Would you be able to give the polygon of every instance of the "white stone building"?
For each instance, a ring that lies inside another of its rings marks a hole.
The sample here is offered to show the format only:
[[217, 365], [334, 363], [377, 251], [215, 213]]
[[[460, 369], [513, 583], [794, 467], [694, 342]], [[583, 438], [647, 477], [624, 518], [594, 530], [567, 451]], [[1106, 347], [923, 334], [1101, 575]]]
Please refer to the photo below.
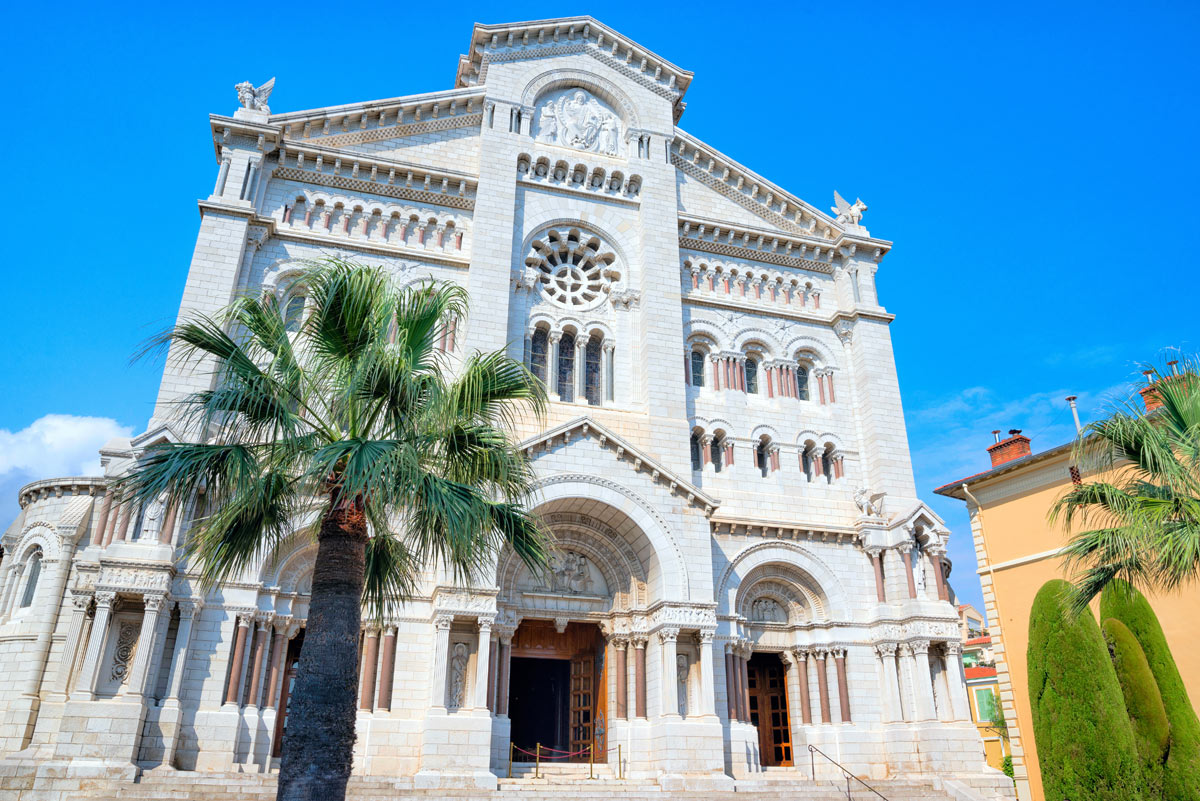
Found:
[[[487, 586], [459, 587], [433, 568], [397, 618], [363, 633], [356, 774], [395, 777], [414, 787], [495, 786], [515, 748], [594, 753], [618, 774], [671, 786], [723, 788], [765, 776], [808, 782], [811, 744], [866, 779], [961, 780], [989, 798], [1008, 795], [1003, 777], [987, 771], [963, 687], [958, 620], [947, 590], [946, 528], [916, 495], [885, 309], [877, 299], [874, 275], [891, 244], [864, 229], [860, 203], [831, 214], [792, 195], [678, 127], [692, 75], [589, 17], [476, 27], [452, 90], [306, 111], [274, 113], [250, 90], [237, 114], [211, 116], [217, 170], [213, 192], [199, 204], [202, 219], [180, 313], [214, 312], [242, 292], [275, 292], [301, 310], [305, 289], [294, 282], [301, 261], [331, 254], [387, 266], [403, 282], [431, 277], [468, 287], [472, 314], [444, 344], [451, 355], [506, 348], [546, 378], [554, 400], [544, 429], [520, 432], [539, 478], [536, 503], [560, 545], [552, 580], [539, 581], [504, 554]], [[20, 515], [3, 536], [0, 598], [0, 749], [10, 769], [69, 761], [117, 782], [149, 768], [269, 773], [285, 733], [287, 692], [302, 643], [314, 544], [277, 556], [206, 594], [181, 552], [195, 508], [116, 508], [105, 487], [153, 443], [188, 436], [171, 418], [171, 401], [207, 386], [209, 376], [168, 365], [147, 432], [104, 447], [105, 478], [50, 478], [22, 489]], [[818, 756], [817, 774], [841, 775]]]

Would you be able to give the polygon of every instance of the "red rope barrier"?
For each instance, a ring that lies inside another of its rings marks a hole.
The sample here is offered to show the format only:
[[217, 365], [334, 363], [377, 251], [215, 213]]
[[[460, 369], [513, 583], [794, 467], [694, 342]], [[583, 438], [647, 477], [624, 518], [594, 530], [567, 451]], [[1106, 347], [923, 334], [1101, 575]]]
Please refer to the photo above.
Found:
[[[576, 752], [568, 752], [543, 746], [541, 755], [528, 751], [520, 747], [513, 745], [515, 750], [536, 758], [547, 759], [564, 759], [589, 753], [586, 749]], [[552, 756], [546, 753], [548, 751], [554, 751], [561, 755], [558, 756]]]

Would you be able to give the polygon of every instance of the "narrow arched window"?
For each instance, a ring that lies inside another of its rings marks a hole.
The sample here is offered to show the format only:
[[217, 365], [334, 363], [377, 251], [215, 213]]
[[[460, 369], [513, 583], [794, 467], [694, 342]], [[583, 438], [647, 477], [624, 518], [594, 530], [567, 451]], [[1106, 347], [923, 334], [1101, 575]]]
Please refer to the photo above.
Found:
[[546, 382], [547, 374], [548, 330], [544, 328], [537, 328], [533, 333], [530, 344], [529, 368], [533, 375], [544, 383]]
[[812, 470], [812, 460], [809, 448], [805, 447], [801, 452], [801, 459], [802, 471], [804, 474], [807, 481], [811, 482], [813, 477]]
[[283, 312], [283, 317], [285, 330], [290, 333], [297, 333], [300, 329], [302, 323], [307, 299], [302, 290], [289, 294], [285, 301]]
[[767, 441], [763, 440], [758, 445], [755, 452], [756, 464], [761, 473], [764, 478], [768, 476], [770, 470], [769, 463], [769, 447]]
[[692, 350], [690, 355], [691, 377], [692, 386], [701, 387], [705, 386], [705, 355], [703, 351], [697, 350]]
[[702, 468], [702, 456], [700, 436], [697, 432], [693, 432], [690, 437], [690, 447], [692, 471], [700, 471]]
[[572, 402], [574, 398], [575, 339], [575, 334], [566, 331], [560, 339], [558, 349], [557, 382], [557, 391], [560, 399], [564, 402]]
[[30, 557], [28, 561], [26, 570], [27, 576], [24, 590], [20, 604], [21, 609], [31, 606], [35, 596], [40, 575], [43, 555], [39, 547]]
[[809, 371], [807, 367], [800, 365], [795, 370], [796, 380], [797, 398], [800, 400], [809, 400]]
[[723, 442], [715, 436], [710, 444], [710, 458], [715, 472], [720, 472], [723, 467]]
[[833, 477], [832, 460], [830, 452], [827, 450], [822, 452], [821, 456], [822, 464], [822, 472], [828, 483], [832, 483]]
[[758, 394], [758, 362], [756, 358], [751, 357], [746, 359], [745, 366], [745, 384], [747, 393], [754, 394]]
[[590, 405], [601, 405], [601, 380], [602, 352], [601, 339], [593, 335], [587, 342], [585, 353], [585, 372], [584, 376], [585, 396]]

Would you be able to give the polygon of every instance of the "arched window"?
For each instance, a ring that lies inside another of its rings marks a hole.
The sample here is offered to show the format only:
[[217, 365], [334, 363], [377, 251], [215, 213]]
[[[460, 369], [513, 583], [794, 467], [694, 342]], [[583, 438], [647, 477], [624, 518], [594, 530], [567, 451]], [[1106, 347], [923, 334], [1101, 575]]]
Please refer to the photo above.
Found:
[[723, 468], [723, 437], [719, 436], [714, 436], [710, 444], [710, 458], [715, 472], [720, 472]]
[[20, 608], [26, 608], [32, 605], [35, 596], [40, 575], [43, 555], [41, 549], [37, 548], [29, 558], [25, 572], [27, 574], [24, 591], [20, 603]]
[[827, 449], [822, 451], [821, 455], [822, 465], [822, 472], [828, 484], [833, 482], [833, 469], [831, 452]]
[[693, 431], [690, 437], [690, 446], [692, 470], [697, 471], [702, 470], [702, 458], [700, 433]]
[[535, 377], [545, 383], [547, 379], [548, 328], [537, 328], [533, 333], [530, 343], [529, 368]]
[[588, 340], [585, 351], [585, 368], [584, 381], [585, 397], [590, 405], [601, 405], [601, 379], [602, 357], [602, 345], [600, 337], [593, 335]]
[[283, 309], [283, 317], [285, 330], [290, 333], [297, 333], [300, 329], [304, 316], [304, 312], [307, 300], [305, 292], [301, 287], [291, 291], [285, 299]]
[[564, 332], [558, 346], [557, 385], [557, 390], [560, 400], [564, 402], [572, 402], [574, 398], [575, 334], [568, 332]]
[[795, 369], [797, 397], [800, 400], [809, 400], [809, 369], [804, 365], [800, 365]]
[[695, 349], [691, 351], [691, 386], [704, 386], [704, 351]]
[[763, 477], [767, 477], [770, 471], [769, 456], [769, 443], [764, 437], [759, 443], [755, 451], [756, 464]]
[[757, 394], [759, 390], [758, 385], [758, 373], [759, 363], [757, 359], [753, 357], [748, 357], [745, 362], [745, 380], [746, 392], [750, 394]]

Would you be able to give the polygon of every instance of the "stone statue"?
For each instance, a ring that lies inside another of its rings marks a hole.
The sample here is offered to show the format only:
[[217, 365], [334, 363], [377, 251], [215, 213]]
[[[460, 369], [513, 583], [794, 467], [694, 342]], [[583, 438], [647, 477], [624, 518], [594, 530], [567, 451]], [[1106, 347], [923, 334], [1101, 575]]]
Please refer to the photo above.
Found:
[[763, 597], [755, 600], [751, 606], [751, 619], [760, 622], [772, 622], [783, 623], [787, 622], [787, 616], [785, 611], [775, 599]]
[[872, 517], [884, 517], [884, 512], [883, 501], [887, 492], [871, 493], [865, 486], [855, 490], [854, 499], [863, 516]]
[[235, 86], [239, 101], [244, 108], [270, 113], [270, 109], [267, 103], [275, 82], [275, 77], [273, 77], [261, 86], [256, 88], [249, 81], [243, 81]]
[[681, 716], [687, 716], [687, 687], [689, 671], [689, 666], [688, 657], [682, 653], [676, 656], [676, 667], [678, 690], [678, 711]]
[[466, 644], [459, 642], [454, 645], [451, 661], [451, 677], [450, 700], [449, 707], [458, 708], [463, 705], [465, 690], [466, 675], [468, 659], [468, 649]]
[[869, 207], [858, 198], [854, 204], [850, 204], [835, 190], [834, 195], [836, 205], [830, 209], [836, 216], [836, 221], [840, 224], [860, 225], [864, 213]]
[[584, 593], [590, 589], [593, 583], [588, 565], [588, 559], [585, 555], [572, 551], [566, 551], [560, 556], [552, 556], [550, 562], [552, 577], [552, 590], [557, 592]]
[[166, 498], [165, 494], [156, 497], [147, 504], [143, 512], [142, 523], [140, 530], [139, 539], [150, 541], [157, 539], [162, 524], [162, 520], [165, 509]]
[[594, 97], [582, 89], [575, 89], [554, 100], [547, 100], [539, 110], [537, 122], [538, 128], [536, 139], [540, 141], [608, 155], [617, 155], [620, 149], [621, 133], [621, 121], [615, 113], [606, 108]]

